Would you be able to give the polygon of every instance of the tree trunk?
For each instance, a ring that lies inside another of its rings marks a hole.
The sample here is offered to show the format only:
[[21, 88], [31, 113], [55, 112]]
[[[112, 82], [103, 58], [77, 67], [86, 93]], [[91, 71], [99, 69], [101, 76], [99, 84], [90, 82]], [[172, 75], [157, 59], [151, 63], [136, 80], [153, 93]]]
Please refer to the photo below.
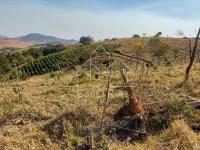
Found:
[[141, 114], [143, 111], [142, 106], [134, 96], [133, 92], [128, 82], [128, 79], [124, 70], [119, 68], [119, 70], [120, 72], [126, 87], [126, 90], [129, 96], [129, 103], [131, 111], [134, 116], [137, 115]]
[[195, 40], [195, 44], [190, 57], [190, 61], [188, 67], [187, 65], [186, 71], [185, 80], [188, 81], [189, 77], [190, 71], [194, 62], [196, 54], [197, 54], [197, 50], [198, 42], [200, 34], [200, 27], [197, 35], [197, 36]]

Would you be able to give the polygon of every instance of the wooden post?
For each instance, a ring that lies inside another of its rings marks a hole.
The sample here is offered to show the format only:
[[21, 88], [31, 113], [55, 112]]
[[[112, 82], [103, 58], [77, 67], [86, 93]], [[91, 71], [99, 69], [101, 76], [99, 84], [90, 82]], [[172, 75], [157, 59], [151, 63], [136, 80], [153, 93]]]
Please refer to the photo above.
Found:
[[104, 101], [104, 106], [101, 119], [100, 132], [101, 136], [103, 131], [104, 118], [108, 103], [110, 89], [111, 79], [112, 71], [112, 67], [113, 66], [109, 65], [109, 74], [107, 87], [106, 96], [105, 103]]

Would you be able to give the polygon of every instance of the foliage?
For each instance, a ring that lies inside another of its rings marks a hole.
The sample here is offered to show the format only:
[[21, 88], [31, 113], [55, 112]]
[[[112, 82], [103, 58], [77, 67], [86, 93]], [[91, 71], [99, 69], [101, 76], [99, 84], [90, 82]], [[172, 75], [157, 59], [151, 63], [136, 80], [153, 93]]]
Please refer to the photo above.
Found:
[[154, 37], [160, 37], [162, 34], [162, 32], [159, 32], [155, 34]]
[[142, 41], [143, 42], [139, 42], [135, 44], [133, 48], [135, 49], [133, 50], [137, 50], [140, 49], [140, 50], [144, 48], [145, 46], [144, 47], [144, 42]]
[[61, 44], [53, 45], [50, 44], [46, 46], [41, 48], [41, 50], [44, 56], [48, 56], [47, 55], [59, 52], [63, 51], [65, 48], [65, 46]]
[[162, 57], [168, 55], [168, 54], [170, 47], [166, 44], [161, 42], [159, 38], [160, 37], [155, 36], [151, 38], [150, 37], [149, 44], [151, 47], [153, 51], [153, 56], [156, 57]]
[[141, 36], [137, 34], [136, 34], [135, 34], [131, 37], [133, 38], [137, 38]]
[[[31, 63], [34, 59], [38, 59], [44, 56], [50, 55], [51, 54], [60, 52], [64, 50], [65, 48], [65, 46], [61, 44], [56, 44], [58, 45], [48, 45], [40, 48], [38, 47], [32, 47], [27, 50], [25, 50], [22, 52], [4, 52], [0, 53], [0, 74], [4, 74], [9, 72], [13, 70], [14, 67], [17, 67], [27, 63]], [[11, 72], [11, 78], [15, 77], [15, 72]]]
[[106, 51], [109, 52], [115, 52], [117, 49], [118, 48], [122, 45], [118, 44], [104, 44], [96, 50], [98, 51], [96, 52], [101, 53]]
[[73, 50], [68, 50], [58, 53], [46, 56], [41, 57], [31, 62], [29, 62], [25, 64], [19, 68], [19, 72], [21, 72], [21, 78], [26, 78], [24, 77], [30, 76], [44, 74], [48, 72], [50, 72], [58, 70], [62, 68], [69, 68], [82, 63], [89, 57], [89, 53], [88, 52], [81, 49], [77, 49]]
[[94, 43], [94, 41], [93, 37], [89, 36], [82, 36], [81, 38], [80, 36], [80, 40], [79, 43], [81, 44], [88, 45], [86, 44], [91, 44], [93, 41]]
[[197, 116], [197, 111], [189, 104], [187, 99], [186, 98], [180, 99], [174, 98], [176, 97], [171, 97], [169, 104], [171, 109], [172, 109], [172, 111], [178, 114], [182, 113], [187, 117], [192, 118], [196, 118]]
[[26, 62], [26, 58], [20, 53], [18, 52], [14, 52], [16, 53], [10, 53], [7, 55], [7, 59], [8, 58], [10, 63], [13, 67], [18, 66]]
[[0, 53], [0, 74], [3, 74], [9, 72], [11, 70], [11, 66], [9, 60], [6, 56], [6, 55], [2, 53], [1, 55]]
[[31, 55], [34, 59], [36, 59], [42, 56], [43, 54], [40, 48], [31, 48], [26, 51], [27, 53], [27, 54]]

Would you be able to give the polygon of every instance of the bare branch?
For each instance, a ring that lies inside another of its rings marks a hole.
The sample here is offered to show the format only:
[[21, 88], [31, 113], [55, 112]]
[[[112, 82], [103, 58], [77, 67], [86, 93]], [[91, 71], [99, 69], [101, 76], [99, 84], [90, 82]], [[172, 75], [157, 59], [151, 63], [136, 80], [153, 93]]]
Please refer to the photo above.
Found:
[[190, 56], [190, 61], [187, 68], [186, 69], [186, 73], [185, 78], [186, 82], [189, 78], [189, 74], [195, 59], [195, 57], [197, 53], [197, 47], [200, 34], [200, 27], [199, 30], [195, 40], [194, 48], [192, 49], [191, 58]]
[[140, 58], [135, 57], [128, 55], [123, 54], [115, 52], [112, 53], [112, 54], [117, 56], [126, 58], [138, 60], [144, 62], [148, 63], [150, 66], [153, 66], [153, 63], [150, 61]]

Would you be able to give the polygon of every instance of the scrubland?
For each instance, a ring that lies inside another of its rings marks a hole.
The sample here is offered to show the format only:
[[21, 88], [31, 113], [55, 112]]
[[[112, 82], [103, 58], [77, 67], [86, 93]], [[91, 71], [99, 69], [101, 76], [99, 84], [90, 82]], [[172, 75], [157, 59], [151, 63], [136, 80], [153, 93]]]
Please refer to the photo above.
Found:
[[[95, 67], [90, 68], [89, 64], [80, 64], [71, 69], [62, 68], [56, 71], [42, 75], [32, 76], [24, 80], [20, 79], [18, 81], [15, 79], [0, 82], [0, 138], [0, 149], [87, 149], [88, 141], [92, 134], [92, 142], [95, 149], [132, 150], [135, 149], [141, 150], [145, 149], [154, 150], [161, 149], [172, 150], [196, 150], [200, 149], [200, 136], [199, 131], [200, 117], [200, 113], [198, 109], [194, 109], [190, 104], [191, 100], [200, 98], [200, 65], [197, 60], [191, 71], [190, 79], [186, 84], [184, 81], [185, 70], [187, 63], [187, 54], [185, 39], [161, 39], [169, 46], [169, 55], [172, 61], [166, 63], [164, 59], [157, 58], [153, 61], [157, 64], [153, 67], [146, 66], [144, 63], [121, 59], [115, 59], [126, 65], [129, 82], [133, 90], [135, 96], [140, 102], [143, 107], [142, 122], [135, 120], [128, 110], [128, 96], [125, 90], [123, 81], [117, 68], [113, 65], [108, 103], [104, 117], [103, 132], [99, 138], [102, 114], [105, 104], [106, 93], [108, 81], [109, 70], [104, 67], [97, 71]], [[105, 42], [102, 44], [118, 45], [117, 50], [124, 54], [134, 55], [135, 51], [138, 47], [144, 51], [144, 58], [152, 61], [152, 56], [148, 46], [144, 46], [140, 43], [150, 40], [147, 38], [144, 39], [139, 38], [135, 39], [123, 39]], [[61, 122], [55, 123], [55, 126], [50, 127], [53, 131], [44, 130], [43, 126], [63, 112], [68, 113]], [[104, 57], [100, 57], [94, 62], [99, 68], [98, 63]], [[178, 49], [178, 57], [175, 56], [174, 49]], [[91, 49], [98, 47], [93, 45]]]

